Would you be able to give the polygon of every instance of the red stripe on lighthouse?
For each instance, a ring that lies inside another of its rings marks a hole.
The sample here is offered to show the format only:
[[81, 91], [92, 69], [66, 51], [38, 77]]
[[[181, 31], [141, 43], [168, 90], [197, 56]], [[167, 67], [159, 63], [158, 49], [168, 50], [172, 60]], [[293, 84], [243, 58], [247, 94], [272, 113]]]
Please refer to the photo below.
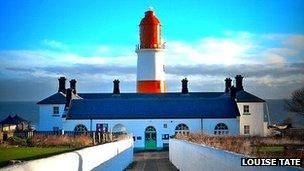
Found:
[[165, 91], [164, 85], [164, 81], [158, 80], [145, 80], [143, 81], [137, 81], [137, 92], [140, 93], [161, 93]]

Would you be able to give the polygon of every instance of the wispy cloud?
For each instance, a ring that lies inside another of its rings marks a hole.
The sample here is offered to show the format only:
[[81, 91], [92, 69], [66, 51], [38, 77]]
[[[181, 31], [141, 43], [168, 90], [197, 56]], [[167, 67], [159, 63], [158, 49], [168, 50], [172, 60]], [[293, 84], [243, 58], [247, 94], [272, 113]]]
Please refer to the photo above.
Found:
[[[190, 86], [192, 91], [221, 91], [223, 88], [223, 81], [225, 77], [232, 77], [238, 74], [244, 75], [249, 90], [256, 91], [256, 94], [265, 97], [285, 97], [294, 89], [304, 84], [304, 47], [304, 35], [267, 34], [261, 35], [244, 32], [226, 32], [220, 37], [207, 37], [195, 42], [186, 42], [174, 40], [167, 40], [165, 56], [166, 64], [166, 75], [168, 90], [173, 91], [179, 91], [180, 87], [180, 79], [187, 76], [190, 81]], [[56, 78], [62, 75], [79, 80], [80, 90], [87, 91], [100, 91], [101, 86], [95, 86], [103, 83], [104, 90], [111, 91], [112, 83], [113, 78], [118, 78], [122, 80], [123, 90], [130, 91], [135, 91], [136, 69], [136, 55], [134, 52], [134, 47], [123, 46], [117, 47], [113, 47], [105, 45], [86, 45], [82, 46], [78, 45], [70, 45], [57, 41], [47, 39], [43, 41], [45, 48], [34, 50], [20, 50], [0, 51], [0, 80], [5, 81], [7, 84], [3, 84], [0, 93], [4, 95], [4, 91], [14, 91], [8, 83], [17, 81], [22, 82], [24, 88], [35, 83], [45, 87], [40, 90], [50, 93], [56, 85]], [[32, 93], [34, 99], [38, 99], [36, 95]], [[55, 85], [52, 89], [47, 84]], [[12, 97], [1, 96], [3, 99]], [[13, 98], [18, 98], [18, 94]], [[268, 93], [275, 91], [275, 93]]]

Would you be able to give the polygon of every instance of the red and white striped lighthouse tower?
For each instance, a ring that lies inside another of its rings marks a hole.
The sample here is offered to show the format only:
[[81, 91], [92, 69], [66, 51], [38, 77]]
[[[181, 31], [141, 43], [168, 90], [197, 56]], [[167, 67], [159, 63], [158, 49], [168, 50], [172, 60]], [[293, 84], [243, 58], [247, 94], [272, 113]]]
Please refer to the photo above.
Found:
[[164, 61], [164, 47], [161, 41], [161, 25], [154, 12], [151, 8], [145, 12], [145, 17], [141, 20], [140, 25], [140, 43], [137, 48], [136, 51], [138, 57], [137, 62], [137, 93], [161, 93], [165, 92], [165, 84]]

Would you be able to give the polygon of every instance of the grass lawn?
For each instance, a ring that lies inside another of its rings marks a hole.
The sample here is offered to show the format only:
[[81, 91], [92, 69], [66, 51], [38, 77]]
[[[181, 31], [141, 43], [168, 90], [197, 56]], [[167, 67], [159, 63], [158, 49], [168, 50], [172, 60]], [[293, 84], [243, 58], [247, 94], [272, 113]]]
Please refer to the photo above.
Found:
[[10, 160], [29, 160], [41, 158], [50, 156], [58, 154], [65, 152], [76, 150], [74, 148], [62, 147], [12, 147], [8, 148], [0, 147], [0, 167], [2, 167], [8, 164]]

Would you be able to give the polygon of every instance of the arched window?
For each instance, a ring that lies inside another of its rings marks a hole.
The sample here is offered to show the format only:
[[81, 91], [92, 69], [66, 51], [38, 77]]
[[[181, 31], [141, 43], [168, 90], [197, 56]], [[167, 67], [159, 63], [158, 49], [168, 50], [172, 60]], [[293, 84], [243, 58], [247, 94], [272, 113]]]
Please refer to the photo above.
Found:
[[74, 129], [75, 132], [78, 133], [86, 133], [87, 131], [87, 130], [86, 126], [82, 124], [78, 124]]
[[127, 130], [125, 126], [121, 124], [117, 124], [113, 127], [112, 132], [112, 133], [121, 134], [127, 134]]
[[156, 131], [156, 129], [152, 126], [148, 126], [145, 131]]
[[180, 124], [176, 126], [175, 130], [175, 134], [179, 133], [184, 134], [189, 134], [189, 127], [185, 124]]
[[220, 123], [216, 125], [214, 129], [214, 134], [220, 134], [218, 135], [223, 134], [224, 134], [224, 135], [229, 133], [227, 125], [223, 123]]

